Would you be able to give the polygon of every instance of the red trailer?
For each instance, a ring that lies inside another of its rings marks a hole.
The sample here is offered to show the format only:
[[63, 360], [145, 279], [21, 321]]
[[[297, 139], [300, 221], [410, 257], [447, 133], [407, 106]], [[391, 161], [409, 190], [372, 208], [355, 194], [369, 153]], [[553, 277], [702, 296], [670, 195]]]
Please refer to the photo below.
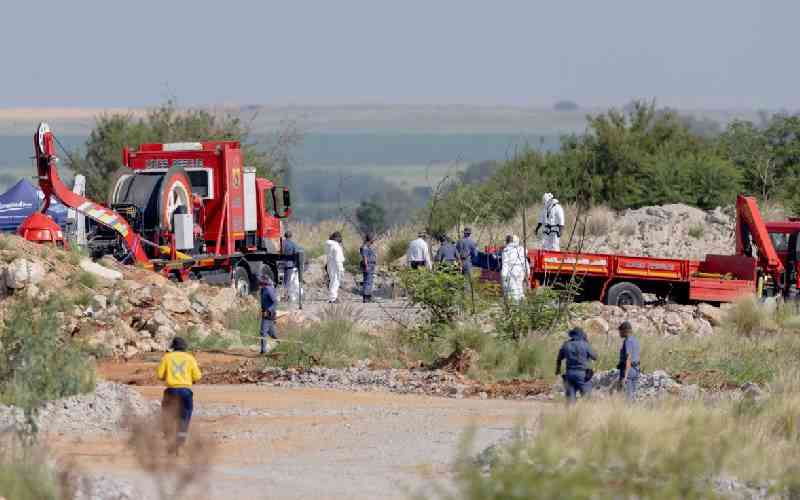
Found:
[[[800, 231], [800, 221], [774, 222], [765, 223], [762, 219], [755, 198], [739, 195], [736, 206], [736, 253], [732, 255], [708, 255], [701, 261], [576, 252], [529, 250], [528, 255], [531, 272], [531, 284], [532, 288], [561, 284], [574, 280], [579, 284], [578, 301], [600, 301], [613, 305], [643, 305], [645, 293], [683, 304], [701, 302], [717, 303], [730, 302], [743, 295], [780, 295], [792, 298], [796, 297], [798, 288], [798, 235]], [[489, 265], [484, 264], [483, 279], [498, 280], [499, 264]]]

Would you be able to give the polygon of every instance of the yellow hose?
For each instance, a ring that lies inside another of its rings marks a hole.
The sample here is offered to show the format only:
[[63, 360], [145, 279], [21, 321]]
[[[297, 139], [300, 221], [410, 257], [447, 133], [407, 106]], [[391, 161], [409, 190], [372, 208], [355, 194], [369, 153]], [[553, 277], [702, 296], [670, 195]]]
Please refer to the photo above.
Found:
[[706, 278], [718, 279], [727, 280], [732, 280], [736, 277], [731, 273], [722, 274], [720, 273], [708, 273], [696, 272], [693, 277]]
[[[180, 260], [191, 260], [192, 258], [190, 256], [179, 251], [176, 251], [176, 257]], [[159, 249], [163, 256], [164, 255], [169, 255], [171, 252], [171, 248], [168, 246], [159, 246]]]

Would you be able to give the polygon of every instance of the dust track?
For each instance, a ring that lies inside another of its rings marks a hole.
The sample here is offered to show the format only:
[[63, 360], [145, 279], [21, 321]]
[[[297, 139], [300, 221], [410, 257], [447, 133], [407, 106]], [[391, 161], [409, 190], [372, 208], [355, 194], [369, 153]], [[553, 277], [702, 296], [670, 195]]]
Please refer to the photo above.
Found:
[[[476, 450], [506, 436], [520, 419], [536, 417], [546, 402], [465, 399], [461, 400], [382, 393], [358, 393], [317, 389], [289, 389], [252, 385], [200, 385], [195, 388], [196, 416], [193, 420], [192, 435], [210, 438], [217, 448], [208, 485], [193, 494], [192, 498], [291, 499], [309, 498], [342, 499], [405, 498], [436, 481], [446, 485], [451, 481], [451, 466], [463, 432], [474, 426]], [[48, 444], [62, 460], [69, 460], [91, 475], [102, 475], [136, 484], [146, 498], [152, 498], [153, 490], [148, 477], [138, 469], [132, 454], [125, 446], [126, 434], [115, 435], [49, 436]], [[158, 400], [162, 389], [153, 385], [138, 388], [147, 399]]]

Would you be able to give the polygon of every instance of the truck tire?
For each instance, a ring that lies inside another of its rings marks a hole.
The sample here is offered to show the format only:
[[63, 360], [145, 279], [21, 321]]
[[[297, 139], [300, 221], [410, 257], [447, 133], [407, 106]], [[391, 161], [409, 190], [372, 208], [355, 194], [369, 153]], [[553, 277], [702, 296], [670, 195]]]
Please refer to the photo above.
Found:
[[637, 306], [641, 306], [645, 303], [641, 289], [635, 284], [628, 282], [619, 282], [610, 287], [606, 295], [606, 305], [623, 306], [628, 305]]
[[252, 292], [251, 283], [251, 279], [249, 271], [243, 266], [237, 266], [234, 271], [233, 278], [233, 283], [234, 287], [237, 291], [237, 294], [241, 297], [247, 297]]

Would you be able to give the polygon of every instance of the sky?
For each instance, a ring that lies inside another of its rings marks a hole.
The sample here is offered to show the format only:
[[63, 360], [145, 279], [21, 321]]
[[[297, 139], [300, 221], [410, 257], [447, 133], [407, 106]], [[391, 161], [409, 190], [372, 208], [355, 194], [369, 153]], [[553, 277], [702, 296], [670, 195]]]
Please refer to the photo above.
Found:
[[634, 98], [656, 98], [659, 104], [694, 109], [800, 109], [800, 66], [796, 61], [796, 23], [800, 15], [800, 3], [793, 0], [621, 0], [477, 1], [467, 0], [337, 1], [149, 0], [126, 1], [106, 0], [6, 0], [0, 32], [0, 107], [56, 106], [127, 107], [155, 105], [172, 96], [185, 105], [252, 104], [283, 105], [400, 104], [549, 106], [558, 99], [571, 99], [584, 106], [622, 105]]

